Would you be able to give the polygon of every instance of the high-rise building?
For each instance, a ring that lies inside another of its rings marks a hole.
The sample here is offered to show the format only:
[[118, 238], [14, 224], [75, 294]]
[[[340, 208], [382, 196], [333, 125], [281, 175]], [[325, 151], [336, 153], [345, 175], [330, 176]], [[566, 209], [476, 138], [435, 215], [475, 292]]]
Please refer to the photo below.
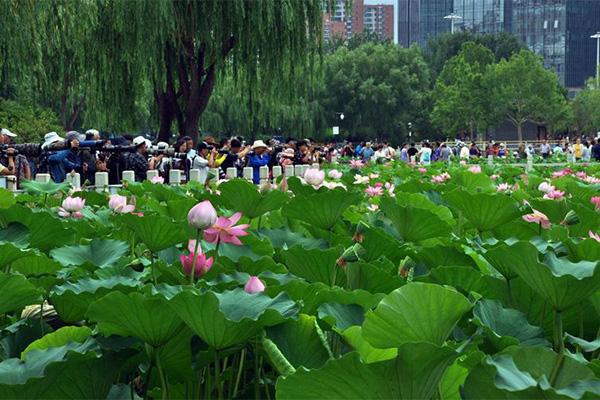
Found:
[[377, 5], [364, 5], [364, 30], [376, 33], [383, 39], [392, 40], [394, 39], [394, 9], [393, 5], [375, 4]]
[[335, 8], [331, 14], [324, 12], [323, 19], [323, 32], [324, 40], [329, 40], [335, 36], [339, 36], [347, 39], [351, 38], [354, 34], [369, 31], [379, 34], [381, 38], [394, 40], [394, 6], [389, 4], [373, 4], [365, 5], [363, 0], [353, 0], [351, 9], [346, 9], [346, 4], [345, 0], [335, 0]]
[[398, 43], [406, 47], [418, 42], [424, 48], [430, 38], [451, 30], [451, 22], [443, 17], [453, 13], [461, 18], [454, 19], [454, 30], [466, 30], [476, 33], [491, 33], [508, 32], [513, 34], [531, 50], [543, 57], [545, 66], [556, 71], [561, 83], [570, 88], [583, 86], [586, 79], [594, 75], [596, 70], [596, 42], [589, 37], [600, 30], [600, 0], [398, 0]]
[[453, 7], [453, 0], [398, 0], [398, 41], [401, 46], [408, 47], [414, 43], [418, 43], [421, 47], [425, 47], [429, 39], [442, 33], [450, 31], [451, 25], [444, 17], [452, 13]]

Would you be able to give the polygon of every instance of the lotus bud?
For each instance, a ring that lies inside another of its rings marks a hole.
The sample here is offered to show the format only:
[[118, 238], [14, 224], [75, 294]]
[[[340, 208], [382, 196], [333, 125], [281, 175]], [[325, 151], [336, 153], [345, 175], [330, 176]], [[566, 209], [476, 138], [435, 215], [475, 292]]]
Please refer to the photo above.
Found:
[[257, 277], [255, 276], [251, 276], [248, 280], [244, 287], [244, 289], [246, 292], [251, 294], [260, 293], [264, 291], [266, 287], [262, 281]]
[[357, 243], [352, 246], [346, 249], [342, 255], [338, 258], [337, 263], [339, 266], [343, 267], [349, 262], [353, 262], [357, 261], [366, 254], [366, 250], [359, 244], [361, 243]]
[[210, 227], [214, 225], [217, 220], [217, 215], [216, 211], [208, 199], [195, 205], [189, 212], [188, 215], [188, 222], [191, 227], [197, 229], [202, 230]]
[[353, 237], [353, 241], [360, 243], [362, 243], [362, 242], [364, 238], [364, 233], [369, 227], [365, 222], [361, 221], [360, 221], [357, 226], [356, 230]]
[[309, 184], [315, 187], [316, 187], [320, 186], [323, 182], [325, 178], [325, 172], [317, 169], [309, 168], [311, 169], [307, 169], [304, 175], [304, 180]]

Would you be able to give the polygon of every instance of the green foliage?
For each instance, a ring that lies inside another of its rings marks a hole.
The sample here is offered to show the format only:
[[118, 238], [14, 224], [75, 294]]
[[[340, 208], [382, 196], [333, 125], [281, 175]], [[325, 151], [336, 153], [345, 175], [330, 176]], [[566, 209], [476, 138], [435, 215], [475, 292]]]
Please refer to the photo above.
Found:
[[36, 106], [28, 105], [11, 100], [6, 100], [0, 99], [0, 126], [8, 129], [18, 135], [17, 141], [22, 143], [29, 142], [40, 142], [43, 138], [44, 134], [51, 131], [60, 131], [61, 127], [58, 122], [57, 116], [51, 110]]
[[571, 106], [574, 116], [574, 122], [579, 132], [585, 133], [593, 135], [600, 129], [600, 116], [597, 111], [600, 107], [600, 90], [599, 88], [588, 85], [585, 89], [578, 93], [574, 100], [571, 102]]

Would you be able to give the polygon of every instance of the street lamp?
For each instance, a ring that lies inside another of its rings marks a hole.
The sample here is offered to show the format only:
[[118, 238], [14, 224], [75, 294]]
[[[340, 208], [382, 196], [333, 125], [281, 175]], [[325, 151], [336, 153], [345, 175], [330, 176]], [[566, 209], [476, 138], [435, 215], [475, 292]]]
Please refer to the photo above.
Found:
[[597, 88], [600, 87], [600, 78], [598, 70], [599, 70], [600, 62], [600, 32], [599, 32], [589, 37], [596, 40], [597, 42], [597, 50], [596, 71], [596, 78]]
[[455, 20], [459, 20], [463, 18], [462, 17], [454, 13], [452, 13], [444, 17], [444, 19], [449, 19], [451, 22], [451, 32], [453, 35], [454, 31], [454, 28]]
[[409, 132], [408, 131], [409, 142], [411, 141], [412, 131], [412, 122], [408, 122], [408, 126]]

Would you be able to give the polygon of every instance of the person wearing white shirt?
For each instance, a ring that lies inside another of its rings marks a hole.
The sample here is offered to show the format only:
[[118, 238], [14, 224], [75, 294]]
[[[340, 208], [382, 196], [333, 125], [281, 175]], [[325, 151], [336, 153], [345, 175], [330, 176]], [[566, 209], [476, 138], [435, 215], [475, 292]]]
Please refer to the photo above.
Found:
[[197, 151], [195, 155], [191, 160], [191, 169], [199, 169], [199, 182], [204, 185], [207, 181], [209, 169], [214, 167], [214, 155], [219, 152], [213, 147], [212, 148], [205, 142], [200, 142], [197, 147]]

